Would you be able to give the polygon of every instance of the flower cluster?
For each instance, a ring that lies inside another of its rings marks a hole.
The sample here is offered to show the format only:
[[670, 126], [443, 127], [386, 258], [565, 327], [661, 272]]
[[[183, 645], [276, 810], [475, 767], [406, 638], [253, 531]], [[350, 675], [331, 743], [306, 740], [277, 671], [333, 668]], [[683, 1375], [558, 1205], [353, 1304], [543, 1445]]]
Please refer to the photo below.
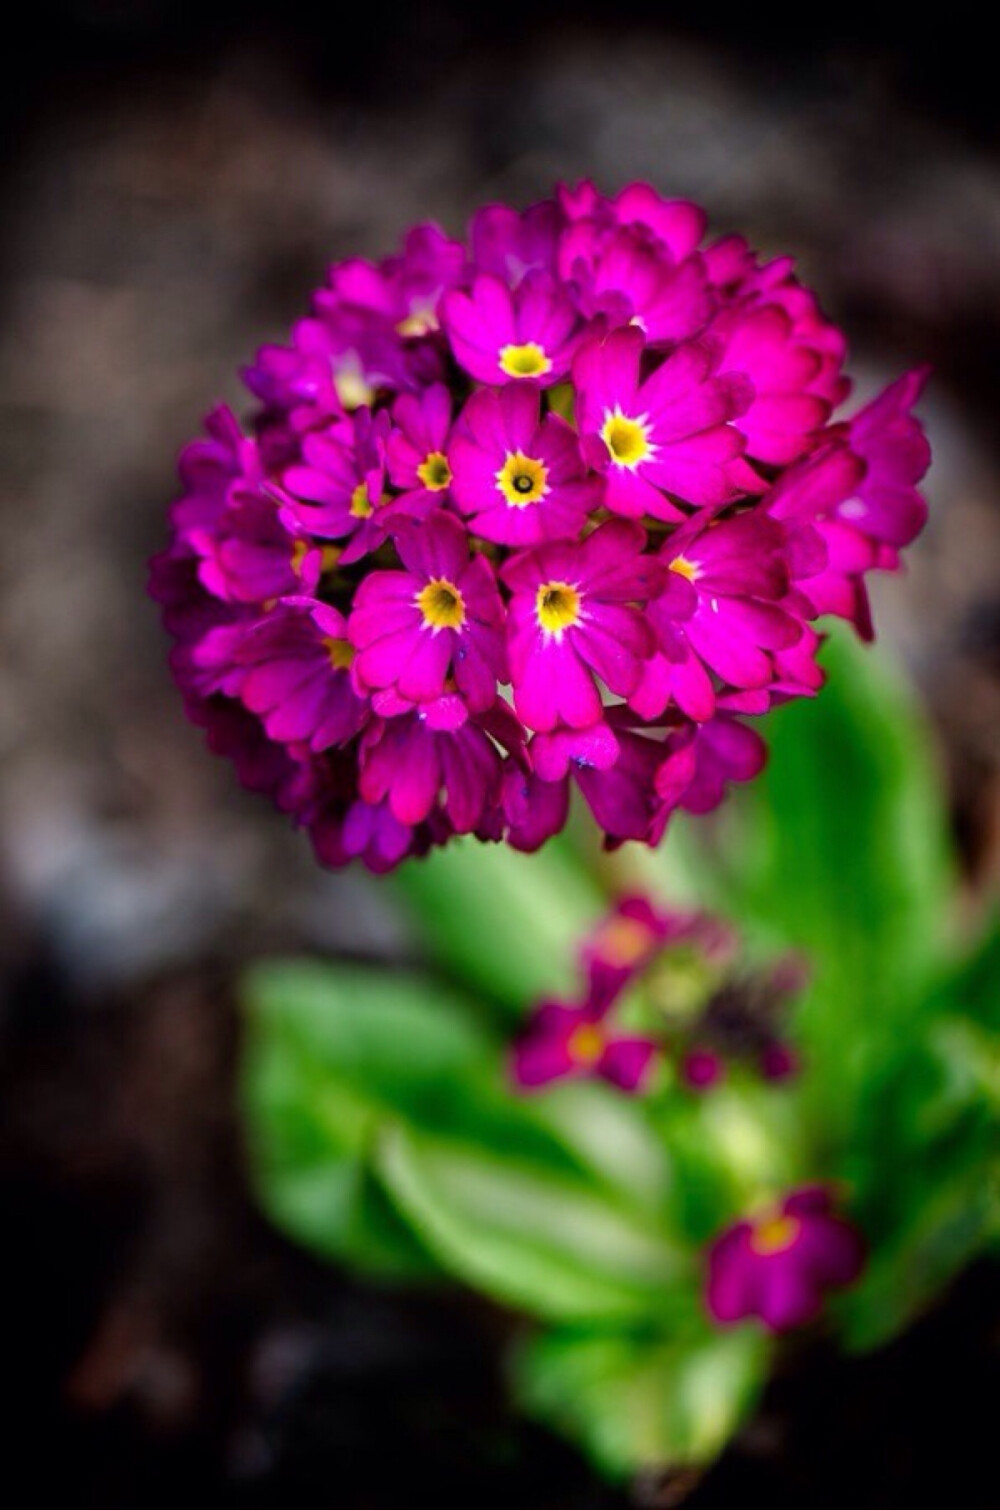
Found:
[[738, 236], [707, 243], [701, 210], [637, 184], [608, 199], [586, 183], [521, 212], [495, 204], [478, 212], [464, 243], [427, 224], [411, 230], [397, 256], [336, 264], [286, 346], [264, 346], [243, 377], [257, 404], [246, 429], [223, 407], [182, 455], [170, 546], [153, 564], [152, 588], [175, 642], [172, 665], [190, 714], [242, 775], [309, 830], [321, 860], [336, 866], [357, 856], [377, 872], [462, 832], [532, 851], [563, 825], [574, 782], [611, 846], [628, 839], [657, 843], [676, 807], [703, 813], [761, 768], [765, 745], [743, 719], [819, 689], [817, 617], [838, 614], [870, 637], [866, 573], [895, 568], [927, 512], [916, 487], [930, 456], [913, 408], [925, 376], [912, 372], [847, 421], [833, 418], [848, 392], [844, 339], [784, 259], [763, 263]]
[[768, 970], [747, 971], [739, 961], [739, 940], [729, 926], [705, 914], [676, 914], [659, 910], [646, 896], [625, 896], [583, 942], [579, 956], [584, 985], [577, 1002], [546, 1000], [536, 1006], [512, 1051], [511, 1066], [514, 1082], [528, 1091], [564, 1078], [600, 1078], [631, 1094], [645, 1090], [658, 1064], [673, 1064], [687, 1089], [703, 1092], [719, 1082], [731, 1066], [740, 1064], [767, 1080], [780, 1081], [796, 1073], [797, 1057], [781, 1035], [781, 1020], [788, 999], [802, 987], [805, 977], [801, 961], [790, 955]]
[[833, 1194], [824, 1186], [808, 1186], [789, 1192], [782, 1200], [726, 1229], [711, 1246], [707, 1255], [706, 1299], [711, 1316], [723, 1326], [756, 1316], [773, 1332], [784, 1331], [813, 1319], [820, 1311], [825, 1291], [852, 1284], [863, 1268], [864, 1248], [859, 1232], [835, 1210]]

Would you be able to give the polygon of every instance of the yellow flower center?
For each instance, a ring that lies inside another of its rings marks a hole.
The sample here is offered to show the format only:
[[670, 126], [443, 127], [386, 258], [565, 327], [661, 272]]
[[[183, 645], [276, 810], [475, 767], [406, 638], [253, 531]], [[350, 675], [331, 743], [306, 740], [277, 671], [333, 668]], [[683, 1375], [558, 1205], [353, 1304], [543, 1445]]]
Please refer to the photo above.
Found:
[[417, 475], [426, 490], [434, 492], [444, 490], [452, 481], [452, 473], [446, 455], [438, 450], [429, 453], [417, 469]]
[[597, 1063], [603, 1054], [605, 1045], [602, 1033], [596, 1025], [589, 1023], [584, 1023], [573, 1029], [567, 1041], [567, 1052], [573, 1063], [590, 1067]]
[[465, 618], [465, 607], [463, 597], [457, 586], [446, 579], [438, 578], [430, 581], [419, 593], [416, 600], [424, 619], [424, 624], [435, 632], [442, 629], [458, 629], [463, 625]]
[[536, 597], [536, 613], [539, 624], [546, 633], [558, 635], [579, 621], [581, 609], [581, 598], [577, 588], [567, 582], [551, 581], [539, 586]]
[[669, 564], [669, 569], [691, 582], [695, 581], [700, 574], [700, 568], [698, 564], [690, 561], [682, 555], [678, 555]]
[[617, 968], [626, 968], [640, 960], [648, 949], [653, 937], [651, 930], [638, 920], [626, 917], [619, 917], [612, 920], [599, 930], [595, 941], [597, 954], [602, 961]]
[[552, 369], [552, 363], [541, 346], [533, 342], [529, 342], [519, 345], [509, 344], [500, 349], [498, 360], [502, 371], [511, 378], [536, 377], [546, 374]]
[[396, 330], [399, 335], [405, 337], [419, 337], [427, 335], [439, 328], [439, 323], [433, 306], [415, 306], [410, 314], [397, 323]]
[[520, 452], [508, 453], [504, 466], [495, 474], [498, 486], [510, 507], [521, 508], [536, 502], [550, 491], [547, 481], [548, 469], [540, 460], [530, 458]]
[[645, 415], [635, 418], [624, 415], [619, 407], [606, 411], [601, 435], [615, 464], [632, 470], [651, 455], [654, 449], [648, 439], [649, 431]]
[[798, 1237], [801, 1227], [800, 1221], [793, 1216], [780, 1214], [766, 1217], [754, 1223], [750, 1237], [750, 1244], [755, 1253], [761, 1256], [769, 1256], [786, 1250], [794, 1244]]
[[355, 649], [347, 640], [331, 637], [325, 637], [323, 641], [332, 667], [337, 670], [348, 670], [352, 664], [356, 654]]
[[352, 411], [363, 406], [370, 406], [375, 398], [375, 390], [365, 378], [356, 360], [334, 372], [333, 385], [339, 401], [344, 411]]
[[367, 485], [364, 481], [357, 485], [352, 494], [349, 511], [353, 517], [360, 519], [368, 519], [373, 512], [373, 506], [369, 496]]

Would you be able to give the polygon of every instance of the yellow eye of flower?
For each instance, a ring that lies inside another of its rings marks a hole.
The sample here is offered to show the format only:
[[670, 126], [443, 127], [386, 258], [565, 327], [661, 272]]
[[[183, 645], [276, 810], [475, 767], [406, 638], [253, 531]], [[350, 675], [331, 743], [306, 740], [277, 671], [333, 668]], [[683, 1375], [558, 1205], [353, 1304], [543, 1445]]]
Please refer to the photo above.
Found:
[[429, 452], [425, 460], [417, 467], [417, 476], [426, 489], [433, 492], [440, 491], [448, 487], [452, 479], [452, 474], [446, 455], [439, 451]]
[[368, 493], [367, 484], [362, 482], [357, 485], [352, 494], [349, 511], [353, 517], [361, 519], [369, 518], [373, 512], [373, 506]]
[[334, 372], [333, 385], [339, 401], [343, 409], [349, 412], [364, 406], [370, 406], [375, 398], [375, 390], [365, 378], [356, 362], [351, 365], [347, 365]]
[[786, 1250], [794, 1244], [800, 1232], [801, 1224], [796, 1217], [782, 1214], [769, 1216], [755, 1223], [750, 1236], [750, 1245], [758, 1255], [767, 1256]]
[[576, 624], [580, 618], [581, 606], [581, 597], [576, 587], [566, 582], [552, 581], [539, 586], [536, 597], [536, 613], [539, 624], [548, 634], [560, 634], [567, 628]]
[[347, 640], [327, 637], [322, 640], [328, 654], [330, 663], [333, 668], [339, 670], [349, 669], [353, 662], [356, 653], [355, 649]]
[[459, 629], [465, 621], [465, 606], [461, 591], [447, 579], [432, 579], [417, 595], [417, 604], [423, 616], [425, 626], [435, 631], [442, 629]]
[[595, 1065], [601, 1057], [605, 1046], [603, 1036], [596, 1024], [584, 1023], [576, 1027], [569, 1036], [566, 1047], [570, 1059], [575, 1063], [587, 1066]]
[[669, 569], [691, 582], [695, 581], [700, 574], [700, 568], [698, 564], [690, 561], [681, 554], [669, 562]]
[[552, 363], [541, 346], [533, 342], [528, 342], [520, 345], [509, 344], [500, 349], [498, 359], [501, 370], [511, 378], [536, 377], [547, 374], [552, 368]]
[[649, 441], [649, 427], [646, 423], [646, 416], [630, 417], [623, 414], [620, 408], [606, 411], [601, 435], [615, 464], [632, 470], [651, 455], [655, 449]]
[[496, 474], [496, 481], [508, 505], [517, 508], [522, 508], [538, 501], [550, 491], [547, 480], [548, 470], [540, 460], [529, 457], [520, 452], [508, 453], [503, 467]]
[[625, 968], [634, 964], [643, 957], [654, 937], [650, 929], [636, 918], [619, 917], [613, 919], [600, 930], [595, 941], [595, 951], [601, 960], [614, 967]]

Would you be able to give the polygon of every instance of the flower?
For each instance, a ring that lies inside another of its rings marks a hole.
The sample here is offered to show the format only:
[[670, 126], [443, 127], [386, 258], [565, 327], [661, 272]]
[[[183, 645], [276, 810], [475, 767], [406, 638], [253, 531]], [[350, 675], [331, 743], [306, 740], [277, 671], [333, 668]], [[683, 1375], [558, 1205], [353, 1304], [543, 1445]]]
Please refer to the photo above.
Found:
[[601, 1078], [627, 1093], [639, 1093], [644, 1087], [655, 1057], [656, 1047], [651, 1040], [619, 1033], [605, 1023], [599, 1011], [591, 1003], [575, 1006], [548, 1000], [537, 1007], [513, 1052], [512, 1069], [515, 1082], [521, 1089], [532, 1090], [564, 1078]]
[[595, 675], [613, 692], [626, 696], [639, 684], [643, 661], [653, 650], [651, 630], [633, 601], [648, 598], [659, 577], [654, 563], [643, 555], [647, 537], [641, 527], [628, 521], [608, 520], [583, 541], [550, 543], [510, 558], [500, 575], [512, 594], [508, 612], [510, 662], [516, 712], [529, 727], [541, 731], [553, 730], [561, 723], [578, 730], [600, 721], [603, 706]]
[[807, 1186], [793, 1191], [751, 1219], [746, 1217], [724, 1231], [712, 1244], [707, 1255], [706, 1303], [714, 1321], [726, 1326], [756, 1315], [770, 1331], [781, 1332], [810, 1321], [820, 1312], [826, 1291], [850, 1285], [860, 1275], [864, 1259], [863, 1245], [857, 1230], [835, 1211], [832, 1193], [822, 1186]]
[[497, 682], [507, 680], [503, 634], [503, 608], [490, 564], [481, 556], [470, 557], [466, 534], [454, 517], [439, 511], [418, 527], [398, 531], [395, 543], [405, 571], [373, 571], [359, 584], [348, 624], [349, 639], [358, 652], [354, 670], [358, 684], [369, 690], [394, 688], [403, 700], [412, 704], [428, 703], [443, 696], [450, 673], [472, 711], [485, 711], [495, 703]]
[[482, 389], [472, 395], [461, 416], [447, 457], [454, 474], [452, 491], [460, 511], [471, 516], [470, 528], [485, 539], [509, 546], [524, 546], [550, 539], [574, 539], [580, 534], [588, 513], [595, 506], [598, 484], [587, 472], [576, 434], [565, 420], [551, 413], [540, 417], [540, 394], [534, 385], [510, 383], [499, 390]]
[[688, 342], [665, 359], [644, 381], [640, 381], [645, 342], [641, 331], [629, 327], [584, 345], [574, 362], [573, 379], [577, 394], [577, 418], [587, 458], [606, 477], [605, 505], [614, 512], [634, 519], [648, 514], [659, 520], [678, 521], [686, 516], [677, 498], [690, 507], [728, 502], [737, 494], [726, 466], [743, 452], [743, 438], [730, 421], [749, 406], [752, 391], [742, 374], [717, 375], [718, 354], [700, 342]]
[[547, 388], [567, 375], [580, 330], [579, 314], [564, 288], [550, 275], [538, 270], [527, 273], [514, 290], [487, 272], [476, 278], [469, 294], [455, 289], [443, 299], [441, 316], [457, 361], [471, 376], [484, 383], [499, 385], [511, 380], [531, 380]]
[[930, 453], [915, 412], [927, 372], [911, 371], [852, 416], [844, 417], [846, 340], [783, 256], [765, 263], [739, 235], [705, 243], [705, 212], [639, 183], [608, 197], [584, 181], [523, 210], [487, 204], [459, 240], [432, 224], [414, 225], [390, 257], [335, 262], [285, 343], [263, 347], [243, 374], [253, 402], [245, 421], [221, 407], [182, 454], [167, 546], [151, 565], [150, 586], [173, 642], [169, 661], [189, 715], [252, 788], [265, 792], [310, 837], [323, 864], [361, 862], [380, 873], [463, 832], [530, 852], [561, 829], [578, 790], [608, 846], [662, 842], [674, 811], [707, 812], [762, 768], [767, 747], [753, 725], [783, 701], [822, 694], [821, 618], [835, 614], [871, 639], [870, 573], [896, 570], [927, 516], [919, 488]]

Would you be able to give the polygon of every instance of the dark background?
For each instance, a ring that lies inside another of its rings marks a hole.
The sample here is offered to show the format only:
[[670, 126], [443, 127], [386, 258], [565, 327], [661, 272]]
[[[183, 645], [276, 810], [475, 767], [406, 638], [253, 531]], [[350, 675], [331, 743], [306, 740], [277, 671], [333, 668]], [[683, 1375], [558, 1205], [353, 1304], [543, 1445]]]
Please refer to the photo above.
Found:
[[[304, 845], [204, 753], [167, 680], [164, 641], [144, 591], [144, 560], [162, 543], [175, 454], [215, 397], [239, 398], [234, 372], [261, 340], [280, 338], [333, 257], [389, 251], [409, 222], [432, 217], [457, 233], [482, 200], [539, 198], [557, 179], [593, 176], [607, 192], [636, 176], [706, 204], [715, 230], [741, 229], [769, 252], [792, 250], [850, 336], [861, 391], [927, 359], [936, 369], [925, 411], [935, 449], [931, 524], [904, 579], [884, 583], [876, 605], [886, 641], [915, 674], [933, 712], [972, 908], [1000, 876], [1000, 126], [989, 43], [950, 12], [936, 23], [842, 10], [835, 18], [627, 3], [507, 7], [383, 4], [317, 15], [311, 5], [34, 4], [5, 69], [0, 374], [0, 1202], [8, 1271], [0, 1295], [15, 1452], [24, 1449], [33, 1485], [107, 1507], [173, 1504], [180, 1493], [232, 1504], [293, 1504], [321, 1493], [349, 1506], [395, 1506], [421, 1494], [441, 1504], [611, 1505], [571, 1452], [506, 1417], [495, 1356], [504, 1322], [471, 1306], [369, 1294], [322, 1271], [266, 1230], [246, 1196], [231, 1096], [239, 1027], [230, 992], [237, 962], [266, 948], [304, 947], [408, 958], [416, 946], [365, 877], [319, 874]], [[979, 1270], [912, 1337], [867, 1363], [836, 1363], [820, 1339], [796, 1352], [757, 1419], [690, 1501], [703, 1508], [758, 1491], [777, 1503], [893, 1505], [964, 1479], [990, 1450], [983, 1411], [996, 1391], [997, 1284]], [[646, 1504], [674, 1503], [682, 1485], [644, 1485]]]

